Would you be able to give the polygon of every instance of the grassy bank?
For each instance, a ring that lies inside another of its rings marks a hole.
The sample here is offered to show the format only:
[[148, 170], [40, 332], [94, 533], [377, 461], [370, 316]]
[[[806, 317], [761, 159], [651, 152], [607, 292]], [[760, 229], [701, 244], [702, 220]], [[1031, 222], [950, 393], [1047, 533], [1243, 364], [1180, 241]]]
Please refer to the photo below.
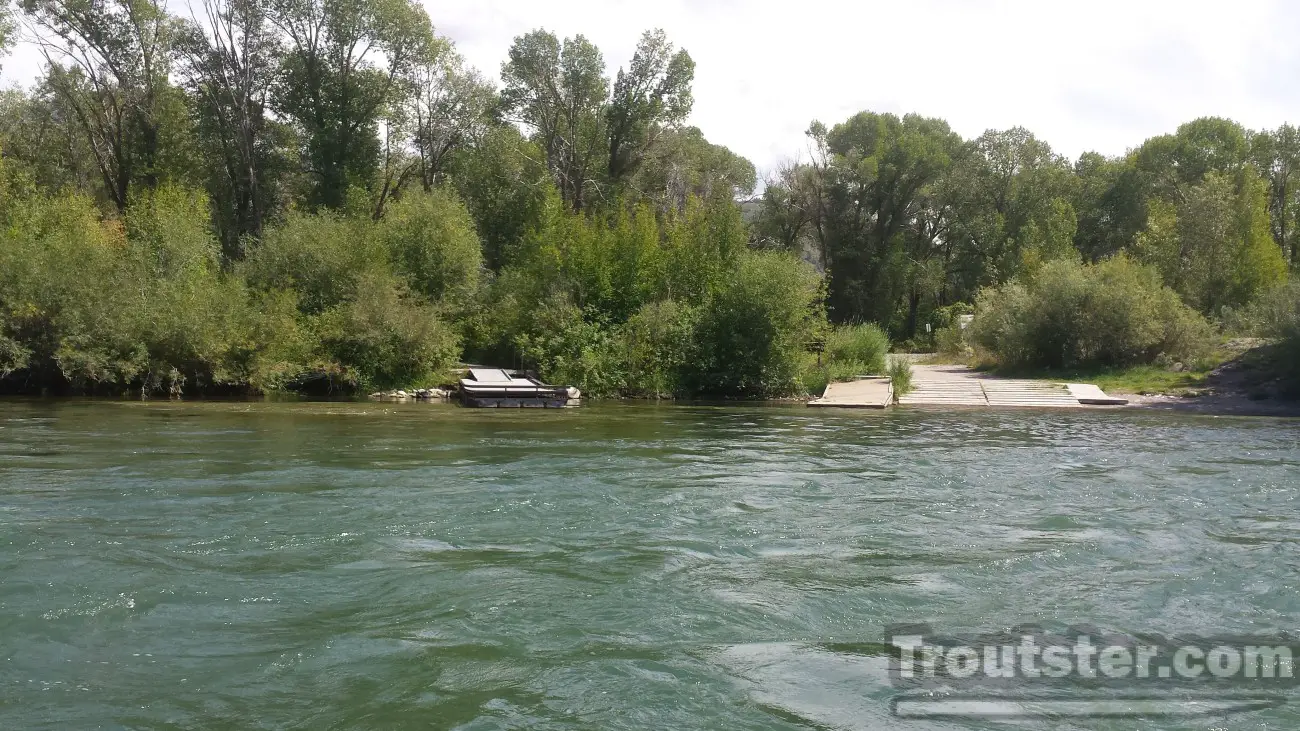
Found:
[[1207, 379], [1217, 362], [1213, 366], [1177, 371], [1150, 365], [1142, 365], [1123, 368], [1069, 369], [1023, 368], [1007, 368], [987, 367], [981, 368], [1000, 376], [1074, 383], [1092, 383], [1111, 394], [1133, 394], [1150, 395], [1157, 394], [1187, 396], [1198, 394], [1207, 384]]

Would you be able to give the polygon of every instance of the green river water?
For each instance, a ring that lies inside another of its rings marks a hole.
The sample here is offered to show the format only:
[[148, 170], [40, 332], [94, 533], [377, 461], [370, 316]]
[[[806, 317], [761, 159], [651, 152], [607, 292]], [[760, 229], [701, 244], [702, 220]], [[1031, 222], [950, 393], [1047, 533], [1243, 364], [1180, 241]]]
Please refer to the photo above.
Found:
[[1297, 421], [1069, 411], [837, 412], [793, 406], [596, 405], [561, 411], [477, 410], [426, 404], [0, 401], [0, 729], [443, 729], [1300, 728], [1300, 695], [1280, 707], [1213, 719], [1083, 719], [1051, 722], [893, 719], [885, 656], [877, 651], [887, 624], [924, 621], [950, 632], [985, 632], [1028, 622], [1059, 626], [1085, 622], [1115, 631], [1210, 634], [1300, 631], [1300, 425]]

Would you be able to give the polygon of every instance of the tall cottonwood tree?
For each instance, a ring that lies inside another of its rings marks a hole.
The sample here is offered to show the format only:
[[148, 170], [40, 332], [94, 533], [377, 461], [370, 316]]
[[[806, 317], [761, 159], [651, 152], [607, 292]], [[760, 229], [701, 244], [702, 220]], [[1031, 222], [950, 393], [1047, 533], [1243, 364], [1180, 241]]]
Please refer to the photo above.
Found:
[[412, 142], [418, 161], [418, 178], [423, 189], [428, 192], [446, 176], [450, 154], [458, 149], [481, 140], [492, 122], [491, 114], [497, 101], [495, 89], [479, 72], [466, 64], [462, 56], [449, 46], [435, 57], [416, 66], [413, 71], [409, 96], [405, 103], [413, 126]]
[[605, 134], [603, 113], [608, 96], [608, 81], [604, 75], [605, 66], [600, 51], [582, 35], [560, 41], [552, 32], [537, 30], [516, 38], [509, 52], [509, 60], [502, 66], [502, 108], [508, 118], [529, 127], [542, 150], [563, 199], [576, 210], [581, 210], [592, 192], [599, 194], [600, 181], [593, 178], [602, 168]]
[[174, 135], [184, 135], [185, 101], [170, 84], [173, 45], [178, 25], [158, 0], [23, 0], [23, 11], [49, 67], [44, 83], [61, 96], [74, 115], [97, 165], [107, 196], [119, 211], [125, 211], [132, 199], [132, 188], [137, 184], [151, 190], [179, 166], [170, 165], [186, 146]]
[[833, 316], [842, 321], [890, 321], [899, 300], [907, 290], [907, 244], [915, 222], [926, 206], [927, 193], [952, 166], [954, 156], [960, 153], [962, 141], [942, 120], [912, 115], [875, 114], [863, 112], [830, 129], [815, 123], [810, 131], [823, 157], [818, 163], [826, 177], [822, 222], [830, 275], [828, 300]]
[[280, 38], [267, 17], [265, 4], [260, 0], [197, 0], [196, 17], [186, 24], [176, 45], [181, 59], [180, 69], [195, 105], [206, 153], [212, 162], [211, 191], [215, 205], [217, 221], [229, 256], [243, 251], [239, 243], [245, 235], [260, 239], [267, 217], [276, 206], [277, 193], [287, 166], [284, 151], [285, 130], [267, 114], [268, 98], [281, 46]]
[[752, 163], [723, 146], [710, 143], [696, 127], [670, 128], [659, 134], [655, 145], [644, 150], [638, 169], [624, 181], [630, 193], [655, 203], [661, 211], [684, 211], [690, 198], [711, 199], [717, 191], [723, 191], [732, 198], [745, 197], [752, 194], [756, 186], [756, 172]]
[[661, 29], [644, 32], [627, 69], [618, 71], [611, 99], [605, 112], [608, 140], [607, 176], [610, 181], [616, 183], [635, 173], [664, 131], [676, 128], [687, 118], [693, 105], [691, 86], [696, 65], [685, 50], [676, 51]]
[[447, 38], [435, 37], [428, 50], [404, 75], [394, 102], [387, 105], [382, 126], [383, 162], [378, 199], [372, 216], [377, 220], [382, 217], [387, 201], [400, 195], [407, 183], [417, 180], [426, 194], [445, 181], [451, 155], [455, 151], [482, 139], [493, 122], [491, 114], [497, 99], [495, 91], [475, 69], [468, 67]]
[[508, 119], [526, 126], [542, 149], [564, 200], [577, 211], [587, 208], [592, 199], [610, 200], [624, 193], [621, 189], [634, 175], [665, 134], [680, 127], [688, 115], [693, 103], [691, 88], [695, 64], [684, 50], [675, 50], [661, 30], [648, 31], [641, 37], [628, 68], [620, 69], [611, 88], [600, 51], [581, 35], [561, 41], [553, 34], [541, 29], [516, 38], [503, 69], [502, 109]]
[[1300, 168], [1300, 131], [1287, 123], [1274, 130], [1264, 130], [1251, 136], [1252, 159], [1269, 185], [1268, 204], [1270, 218], [1270, 228], [1275, 242], [1288, 258], [1293, 269], [1300, 268]]
[[310, 202], [319, 207], [339, 209], [345, 204], [350, 186], [368, 187], [376, 181], [381, 152], [378, 125], [385, 106], [398, 102], [405, 75], [435, 49], [433, 29], [423, 7], [411, 0], [269, 0], [268, 17], [284, 36], [285, 48], [272, 98], [276, 110], [297, 125], [302, 139], [304, 168], [314, 181]]

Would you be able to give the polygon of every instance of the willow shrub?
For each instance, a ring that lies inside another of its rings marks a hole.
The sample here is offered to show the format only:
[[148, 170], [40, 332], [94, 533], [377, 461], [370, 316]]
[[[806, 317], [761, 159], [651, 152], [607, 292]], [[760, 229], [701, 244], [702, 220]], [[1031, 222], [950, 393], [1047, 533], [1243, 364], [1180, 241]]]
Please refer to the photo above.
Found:
[[261, 291], [284, 290], [295, 292], [299, 309], [306, 314], [318, 314], [356, 299], [362, 280], [388, 274], [391, 270], [387, 248], [375, 232], [373, 223], [367, 219], [349, 219], [330, 212], [316, 214], [291, 213], [282, 225], [267, 229], [261, 242], [253, 248], [240, 268], [240, 272], [251, 287]]
[[[115, 392], [138, 389], [147, 392], [245, 388], [251, 377], [249, 352], [259, 349], [252, 341], [258, 317], [243, 284], [221, 272], [218, 246], [207, 226], [207, 201], [201, 194], [165, 186], [134, 204], [123, 220], [105, 219], [88, 198], [31, 195], [4, 202], [5, 226], [0, 236], [0, 377], [9, 376], [12, 388]], [[260, 327], [268, 342], [280, 340], [280, 334]]]
[[4, 312], [2, 321], [10, 375], [29, 387], [62, 389], [72, 383], [90, 387], [107, 380], [116, 383], [131, 381], [148, 368], [148, 355], [134, 336], [132, 307], [149, 293], [130, 279], [126, 263], [127, 244], [121, 227], [104, 226], [91, 200], [80, 197], [33, 197], [5, 201], [5, 225], [0, 233], [0, 305]]
[[861, 374], [879, 374], [885, 370], [890, 341], [883, 329], [874, 323], [840, 325], [831, 330], [827, 339], [824, 355], [825, 359], [832, 363], [852, 363]]
[[812, 395], [821, 395], [829, 383], [853, 380], [860, 375], [884, 373], [886, 366], [886, 359], [891, 344], [888, 336], [881, 327], [873, 323], [839, 325], [831, 328], [825, 337], [825, 344], [819, 364], [816, 358], [807, 357], [800, 379], [805, 392]]
[[802, 392], [799, 376], [806, 361], [806, 351], [813, 334], [825, 317], [820, 307], [821, 279], [810, 265], [786, 253], [751, 251], [739, 255], [736, 267], [701, 308], [694, 332], [695, 348], [693, 360], [685, 367], [683, 382], [689, 393], [733, 397], [780, 397]]
[[622, 394], [628, 396], [656, 398], [688, 395], [687, 374], [694, 362], [698, 348], [695, 338], [699, 320], [699, 310], [685, 303], [672, 300], [663, 300], [645, 304], [625, 323], [616, 330], [612, 345], [622, 367], [624, 378]]
[[1158, 272], [1120, 256], [1091, 266], [1066, 260], [1048, 262], [1031, 275], [979, 293], [972, 333], [973, 340], [992, 354], [1002, 366], [1044, 368], [1120, 367], [1169, 361], [1195, 361], [1208, 355], [1213, 348], [1214, 331], [1205, 319], [1183, 303], [1176, 292], [1162, 285]]
[[413, 193], [390, 205], [377, 228], [396, 270], [405, 277], [411, 290], [431, 301], [453, 300], [461, 304], [476, 290], [483, 267], [483, 258], [473, 221], [462, 203], [449, 189], [437, 188], [427, 193]]
[[296, 327], [300, 341], [288, 355], [298, 360], [271, 359], [272, 370], [262, 380], [292, 386], [326, 383], [330, 389], [350, 390], [418, 385], [453, 364], [460, 356], [460, 336], [447, 321], [448, 302], [474, 283], [480, 267], [474, 236], [462, 207], [451, 198], [438, 194], [410, 198], [389, 208], [392, 219], [380, 223], [328, 213], [291, 215], [282, 226], [270, 229], [239, 269], [251, 286], [265, 298], [286, 292], [297, 307]]

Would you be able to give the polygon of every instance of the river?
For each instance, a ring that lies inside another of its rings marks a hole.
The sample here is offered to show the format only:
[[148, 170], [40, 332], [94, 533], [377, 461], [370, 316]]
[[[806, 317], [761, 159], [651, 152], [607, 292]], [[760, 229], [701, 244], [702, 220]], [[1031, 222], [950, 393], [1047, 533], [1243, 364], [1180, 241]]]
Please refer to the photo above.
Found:
[[[1082, 622], [1122, 633], [1265, 634], [1300, 629], [1300, 422], [1096, 411], [838, 412], [791, 406], [592, 405], [570, 410], [470, 410], [448, 405], [308, 402], [201, 403], [70, 401], [0, 401], [0, 727], [7, 729], [539, 729], [1209, 728], [1203, 719], [1078, 719], [1053, 723], [893, 719], [886, 656], [874, 651], [894, 622], [927, 622], [948, 632], [987, 632], [1028, 622], [1060, 627]], [[1219, 719], [1215, 728], [1300, 728], [1300, 697], [1294, 703]]]

